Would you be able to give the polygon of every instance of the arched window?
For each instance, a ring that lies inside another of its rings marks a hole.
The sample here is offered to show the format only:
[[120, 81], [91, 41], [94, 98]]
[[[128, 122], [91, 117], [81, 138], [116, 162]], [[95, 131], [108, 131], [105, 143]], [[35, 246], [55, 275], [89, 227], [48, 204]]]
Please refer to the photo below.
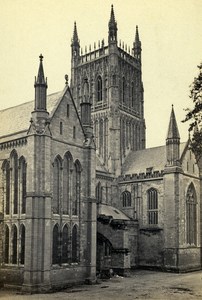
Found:
[[98, 76], [97, 81], [97, 101], [102, 101], [102, 80], [101, 76]]
[[124, 191], [122, 194], [122, 203], [123, 207], [130, 207], [131, 205], [131, 193], [128, 191]]
[[12, 176], [11, 174], [12, 182], [11, 180], [12, 185], [13, 205], [13, 213], [16, 214], [18, 213], [18, 156], [15, 150], [11, 152], [11, 170]]
[[69, 259], [69, 232], [68, 227], [66, 224], [63, 228], [62, 235], [62, 263], [68, 263]]
[[60, 194], [60, 181], [61, 173], [60, 175], [61, 165], [61, 160], [58, 156], [54, 161], [53, 168], [53, 213], [54, 213], [58, 214], [59, 212]]
[[9, 214], [10, 212], [10, 164], [7, 160], [3, 163], [2, 167], [4, 174], [4, 190], [5, 188], [4, 192], [6, 193], [4, 193], [5, 197], [4, 195], [5, 203], [5, 214]]
[[104, 138], [104, 126], [103, 121], [101, 118], [99, 125], [99, 153], [102, 158], [103, 156], [103, 146], [104, 142], [103, 144]]
[[21, 157], [19, 162], [20, 170], [20, 179], [19, 177], [20, 183], [20, 196], [21, 208], [21, 212], [24, 213], [25, 213], [26, 207], [26, 163], [24, 157]]
[[5, 244], [4, 257], [4, 261], [5, 263], [9, 263], [9, 228], [6, 224], [5, 226]]
[[74, 215], [78, 215], [78, 210], [80, 202], [80, 198], [81, 180], [81, 166], [79, 161], [77, 159], [74, 166], [74, 174], [73, 185], [74, 183], [73, 190], [74, 192], [72, 202], [72, 214]]
[[101, 183], [99, 182], [96, 187], [96, 197], [97, 203], [102, 203], [102, 190]]
[[24, 264], [25, 256], [25, 226], [22, 224], [20, 227], [20, 264]]
[[149, 189], [147, 193], [148, 201], [148, 224], [152, 224], [154, 225], [158, 224], [158, 193], [156, 189], [152, 188], [150, 189]]
[[63, 168], [63, 214], [69, 214], [69, 210], [71, 191], [71, 180], [73, 160], [72, 156], [70, 152], [67, 152], [64, 157]]
[[12, 264], [17, 264], [17, 229], [16, 225], [13, 225], [12, 230]]
[[196, 192], [193, 184], [192, 182], [188, 188], [186, 196], [186, 221], [187, 239], [187, 243], [191, 245], [196, 245], [197, 241], [197, 223], [196, 204], [197, 204], [196, 197]]
[[134, 82], [132, 82], [131, 87], [131, 101], [132, 99], [131, 104], [134, 109], [135, 105], [135, 93]]
[[122, 82], [122, 102], [125, 102], [126, 99], [125, 98], [126, 94], [125, 96], [126, 92], [126, 84], [125, 77], [123, 77]]
[[79, 242], [78, 233], [78, 229], [76, 225], [75, 224], [72, 230], [72, 262], [78, 262], [79, 260]]
[[59, 233], [59, 228], [58, 224], [56, 224], [53, 229], [53, 233], [52, 250], [52, 263], [55, 264], [59, 264], [60, 259], [59, 252], [59, 237], [60, 231]]

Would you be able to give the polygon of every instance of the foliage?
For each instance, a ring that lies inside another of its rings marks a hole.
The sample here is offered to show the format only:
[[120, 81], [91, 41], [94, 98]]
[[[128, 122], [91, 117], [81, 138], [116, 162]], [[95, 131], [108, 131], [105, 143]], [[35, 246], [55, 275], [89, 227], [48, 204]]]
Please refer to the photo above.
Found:
[[193, 132], [190, 145], [190, 149], [192, 150], [195, 155], [197, 160], [199, 160], [202, 156], [202, 63], [198, 66], [199, 72], [198, 77], [195, 77], [193, 82], [190, 87], [190, 96], [189, 96], [192, 100], [194, 104], [194, 108], [192, 109], [188, 109], [188, 108], [184, 111], [187, 111], [185, 118], [182, 122], [190, 121], [189, 128], [189, 132]]

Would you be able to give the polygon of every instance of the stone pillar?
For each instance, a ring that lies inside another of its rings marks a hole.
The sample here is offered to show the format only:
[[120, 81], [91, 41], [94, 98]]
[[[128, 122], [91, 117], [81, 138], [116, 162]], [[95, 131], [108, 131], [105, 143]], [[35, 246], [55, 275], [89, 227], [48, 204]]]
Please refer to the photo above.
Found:
[[29, 156], [27, 160], [27, 187], [26, 210], [26, 221], [25, 225], [26, 229], [25, 258], [23, 291], [30, 292], [40, 292], [49, 290], [51, 287], [50, 275], [51, 261], [52, 233], [51, 226], [51, 188], [52, 184], [51, 171], [51, 137], [47, 120], [48, 113], [42, 112], [32, 112], [33, 120], [28, 135]]

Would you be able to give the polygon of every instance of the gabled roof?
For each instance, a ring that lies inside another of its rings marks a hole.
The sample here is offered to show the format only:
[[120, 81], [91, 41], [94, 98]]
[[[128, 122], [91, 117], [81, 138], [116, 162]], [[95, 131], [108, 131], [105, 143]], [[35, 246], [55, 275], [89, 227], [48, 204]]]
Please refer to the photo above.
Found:
[[[149, 148], [147, 149], [131, 152], [126, 159], [122, 167], [122, 174], [133, 174], [146, 173], [146, 169], [148, 168], [152, 168], [152, 171], [160, 171], [164, 169], [166, 162], [166, 146], [161, 146], [159, 147]], [[180, 146], [180, 158], [183, 153], [187, 143], [181, 143]]]
[[[27, 102], [14, 107], [8, 108], [0, 111], [0, 137], [1, 137], [13, 134], [20, 132], [27, 131], [30, 125], [31, 113], [34, 109], [34, 99], [33, 101]], [[50, 114], [50, 118], [54, 112], [64, 93], [64, 91], [61, 91], [47, 96], [47, 110]]]

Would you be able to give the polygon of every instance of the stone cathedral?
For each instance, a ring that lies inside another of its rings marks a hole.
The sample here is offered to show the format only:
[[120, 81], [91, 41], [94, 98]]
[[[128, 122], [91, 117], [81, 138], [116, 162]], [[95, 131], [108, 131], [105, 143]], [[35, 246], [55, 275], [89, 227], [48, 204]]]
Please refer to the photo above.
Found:
[[133, 269], [142, 267], [181, 272], [197, 270], [201, 269], [201, 217], [200, 178], [199, 169], [193, 154], [189, 149], [189, 139], [182, 144], [173, 107], [172, 107], [164, 146], [145, 148], [144, 92], [142, 78], [142, 48], [137, 25], [134, 34], [134, 42], [130, 49], [118, 42], [118, 28], [112, 5], [108, 27], [108, 44], [103, 41], [82, 53], [77, 27], [75, 22], [71, 44], [71, 79], [69, 84], [67, 75], [64, 90], [47, 96], [47, 80], [44, 74], [42, 54], [40, 57], [38, 73], [34, 84], [35, 100], [0, 111], [0, 277], [0, 286], [15, 286], [26, 292], [40, 292], [84, 282], [93, 282], [99, 273], [107, 274], [110, 270], [123, 275]]

